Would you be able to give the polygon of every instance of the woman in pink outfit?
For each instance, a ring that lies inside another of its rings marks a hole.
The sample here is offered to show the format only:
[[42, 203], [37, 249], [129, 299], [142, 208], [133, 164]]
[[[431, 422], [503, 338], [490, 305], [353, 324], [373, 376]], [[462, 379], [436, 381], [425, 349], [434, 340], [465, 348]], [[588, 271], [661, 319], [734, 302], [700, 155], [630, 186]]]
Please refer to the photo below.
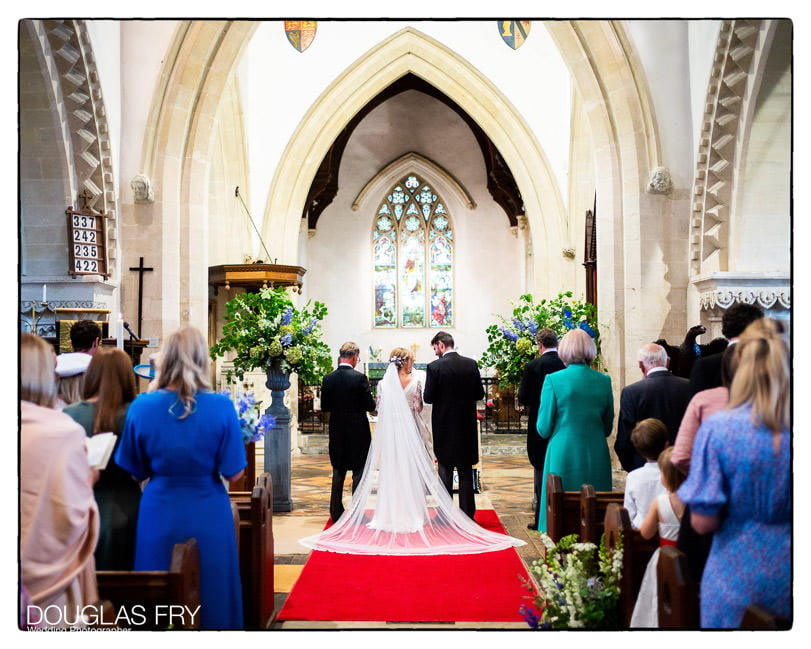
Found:
[[92, 486], [97, 473], [91, 473], [87, 457], [84, 429], [67, 415], [52, 408], [56, 399], [55, 355], [50, 345], [37, 336], [25, 333], [20, 336], [20, 397], [21, 401], [20, 462], [20, 563], [22, 585], [31, 601], [24, 612], [27, 624], [39, 622], [37, 626], [58, 628], [83, 626], [78, 616], [84, 606], [93, 604], [98, 600], [94, 555], [99, 529], [99, 519]]

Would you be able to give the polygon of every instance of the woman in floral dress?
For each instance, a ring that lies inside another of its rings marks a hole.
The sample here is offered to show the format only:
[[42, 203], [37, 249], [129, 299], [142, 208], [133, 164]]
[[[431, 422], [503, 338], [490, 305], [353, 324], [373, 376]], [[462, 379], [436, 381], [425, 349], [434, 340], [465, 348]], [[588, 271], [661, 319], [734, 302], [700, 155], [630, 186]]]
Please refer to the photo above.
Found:
[[792, 515], [790, 426], [791, 396], [788, 347], [777, 321], [762, 319], [750, 325], [736, 344], [738, 367], [730, 389], [728, 408], [709, 417], [698, 431], [694, 445], [689, 476], [677, 494], [690, 507], [691, 525], [699, 533], [715, 532], [701, 584], [701, 628], [738, 628], [748, 604], [756, 605], [777, 616], [790, 619], [792, 610], [791, 587], [791, 519]]

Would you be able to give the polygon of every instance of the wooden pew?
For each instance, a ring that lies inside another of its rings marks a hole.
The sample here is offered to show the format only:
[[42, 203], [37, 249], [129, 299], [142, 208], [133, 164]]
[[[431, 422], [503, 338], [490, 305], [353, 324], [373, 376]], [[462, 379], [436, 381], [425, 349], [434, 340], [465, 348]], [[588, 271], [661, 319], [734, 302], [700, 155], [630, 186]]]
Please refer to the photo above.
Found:
[[622, 505], [624, 501], [624, 492], [605, 491], [596, 492], [592, 485], [582, 485], [580, 493], [580, 540], [584, 542], [591, 542], [599, 546], [604, 529], [605, 512], [609, 503], [614, 502]]
[[632, 528], [627, 510], [621, 505], [617, 503], [609, 503], [607, 507], [604, 522], [607, 549], [613, 550], [621, 538], [623, 553], [623, 565], [620, 586], [619, 616], [620, 624], [624, 629], [629, 627], [635, 603], [648, 561], [658, 546], [658, 537], [648, 540], [644, 539], [638, 531]]
[[[117, 613], [117, 627], [130, 628], [140, 630], [153, 630], [170, 627], [185, 629], [198, 629], [200, 624], [200, 559], [196, 540], [192, 538], [174, 546], [169, 571], [96, 571], [99, 599], [108, 601]], [[186, 607], [183, 615], [169, 618], [167, 606]], [[122, 608], [127, 611], [126, 615], [121, 615]]]
[[556, 543], [565, 536], [580, 533], [580, 492], [567, 492], [563, 490], [561, 476], [553, 474], [547, 474], [546, 487], [546, 534]]
[[275, 616], [274, 591], [274, 546], [272, 528], [272, 510], [273, 506], [272, 483], [269, 474], [262, 474], [257, 480], [257, 485], [249, 492], [231, 492], [229, 495], [239, 514], [239, 547], [240, 569], [243, 593], [244, 622], [246, 629], [266, 629]]
[[663, 546], [660, 550], [657, 566], [657, 592], [659, 628], [670, 629], [700, 629], [700, 620], [699, 589], [692, 577], [687, 564], [687, 558], [685, 554], [673, 546]]
[[782, 617], [774, 615], [770, 612], [756, 605], [749, 605], [745, 610], [741, 623], [740, 628], [750, 630], [788, 630], [792, 628], [792, 624], [790, 620]]

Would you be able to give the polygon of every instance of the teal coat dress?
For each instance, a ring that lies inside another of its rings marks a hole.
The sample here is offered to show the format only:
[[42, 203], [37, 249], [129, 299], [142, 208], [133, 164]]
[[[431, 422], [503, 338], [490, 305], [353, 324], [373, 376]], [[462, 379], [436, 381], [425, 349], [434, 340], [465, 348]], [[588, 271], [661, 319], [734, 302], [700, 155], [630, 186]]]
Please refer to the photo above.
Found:
[[613, 396], [610, 377], [583, 364], [571, 364], [566, 369], [547, 375], [542, 389], [537, 424], [538, 435], [549, 439], [544, 468], [538, 530], [546, 533], [546, 513], [545, 508], [547, 475], [551, 473], [561, 477], [563, 489], [567, 491], [579, 491], [583, 484], [590, 484], [598, 491], [610, 491], [612, 487], [612, 474], [609, 448], [606, 439], [612, 432], [614, 413]]

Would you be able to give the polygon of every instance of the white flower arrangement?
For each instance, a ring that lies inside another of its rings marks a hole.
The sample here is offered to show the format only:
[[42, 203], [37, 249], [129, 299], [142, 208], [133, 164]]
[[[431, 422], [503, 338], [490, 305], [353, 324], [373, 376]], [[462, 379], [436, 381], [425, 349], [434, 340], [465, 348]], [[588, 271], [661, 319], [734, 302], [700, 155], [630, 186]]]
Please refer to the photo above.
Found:
[[530, 569], [537, 577], [539, 591], [533, 596], [538, 610], [522, 605], [521, 611], [530, 627], [538, 629], [559, 628], [614, 628], [617, 624], [617, 606], [620, 589], [619, 584], [622, 567], [622, 548], [620, 543], [611, 552], [606, 548], [604, 535], [599, 548], [593, 543], [582, 543], [577, 541], [577, 535], [570, 535], [563, 538], [556, 544], [545, 534], [541, 534], [541, 539], [547, 551], [545, 558], [534, 562]]

